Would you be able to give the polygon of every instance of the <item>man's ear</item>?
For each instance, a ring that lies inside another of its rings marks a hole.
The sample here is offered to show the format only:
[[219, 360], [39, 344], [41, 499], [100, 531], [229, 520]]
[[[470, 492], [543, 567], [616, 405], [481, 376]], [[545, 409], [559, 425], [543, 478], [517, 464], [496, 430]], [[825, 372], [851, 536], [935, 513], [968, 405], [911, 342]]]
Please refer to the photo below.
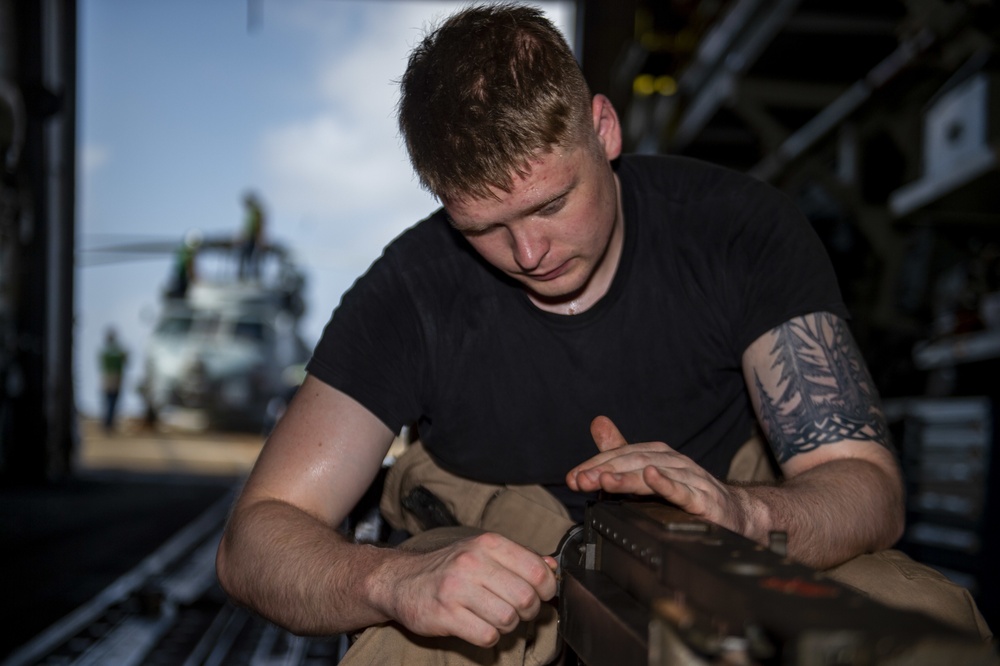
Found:
[[621, 128], [617, 114], [609, 98], [601, 94], [596, 94], [592, 101], [592, 112], [594, 128], [608, 160], [612, 161], [620, 156], [622, 148]]

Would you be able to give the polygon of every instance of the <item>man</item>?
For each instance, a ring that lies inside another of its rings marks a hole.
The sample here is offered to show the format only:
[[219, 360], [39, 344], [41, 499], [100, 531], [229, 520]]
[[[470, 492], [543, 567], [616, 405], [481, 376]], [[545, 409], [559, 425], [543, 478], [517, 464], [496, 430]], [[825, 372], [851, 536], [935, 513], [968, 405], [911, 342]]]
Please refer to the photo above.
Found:
[[196, 259], [202, 240], [200, 232], [192, 230], [185, 235], [182, 243], [178, 248], [174, 256], [171, 279], [167, 291], [167, 297], [177, 299], [186, 299], [190, 286], [197, 280]]
[[240, 247], [239, 269], [238, 274], [240, 279], [256, 278], [260, 276], [259, 256], [258, 255], [262, 237], [265, 217], [262, 205], [256, 194], [252, 191], [244, 194], [243, 200], [244, 210], [244, 219]]
[[123, 375], [128, 358], [128, 354], [118, 341], [115, 329], [109, 327], [106, 332], [104, 344], [100, 351], [98, 360], [101, 371], [102, 390], [105, 406], [103, 424], [105, 432], [112, 433], [115, 426], [117, 406], [121, 388]]
[[[456, 13], [415, 48], [401, 84], [400, 124], [415, 171], [444, 208], [399, 237], [342, 300], [308, 366], [309, 375], [264, 449], [233, 513], [217, 559], [220, 581], [234, 598], [297, 633], [326, 634], [382, 624], [406, 644], [451, 653], [461, 664], [496, 658], [473, 649], [534, 642], [526, 621], [542, 616], [555, 591], [554, 562], [542, 548], [530, 549], [491, 531], [457, 540], [431, 538], [407, 550], [350, 543], [335, 531], [376, 475], [395, 432], [415, 422], [432, 465], [466, 483], [452, 507], [470, 503], [477, 487], [541, 491], [577, 518], [591, 492], [658, 495], [690, 512], [763, 542], [771, 529], [788, 531], [790, 555], [813, 566], [830, 567], [893, 544], [903, 530], [903, 489], [874, 387], [843, 320], [847, 316], [823, 247], [787, 199], [760, 183], [716, 167], [678, 158], [622, 157], [618, 117], [606, 96], [592, 97], [562, 36], [535, 9], [492, 4]], [[730, 485], [722, 481], [758, 421], [787, 479], [780, 485]], [[443, 649], [421, 637], [458, 637]], [[363, 639], [365, 646], [400, 645]]]

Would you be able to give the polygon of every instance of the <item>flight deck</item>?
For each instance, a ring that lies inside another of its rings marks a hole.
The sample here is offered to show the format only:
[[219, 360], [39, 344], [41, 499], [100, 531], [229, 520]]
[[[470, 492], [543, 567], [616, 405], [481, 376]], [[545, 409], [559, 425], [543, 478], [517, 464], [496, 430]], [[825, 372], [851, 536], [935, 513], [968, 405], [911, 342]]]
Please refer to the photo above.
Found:
[[215, 580], [214, 555], [229, 508], [264, 439], [260, 435], [148, 429], [138, 422], [125, 421], [114, 435], [107, 435], [92, 421], [83, 421], [77, 473], [71, 480], [47, 485], [0, 488], [0, 517], [4, 563], [12, 584], [5, 585], [3, 629], [0, 633], [0, 662], [5, 666], [28, 664], [281, 664], [336, 663], [345, 647], [340, 638], [310, 639], [294, 637], [228, 602]]

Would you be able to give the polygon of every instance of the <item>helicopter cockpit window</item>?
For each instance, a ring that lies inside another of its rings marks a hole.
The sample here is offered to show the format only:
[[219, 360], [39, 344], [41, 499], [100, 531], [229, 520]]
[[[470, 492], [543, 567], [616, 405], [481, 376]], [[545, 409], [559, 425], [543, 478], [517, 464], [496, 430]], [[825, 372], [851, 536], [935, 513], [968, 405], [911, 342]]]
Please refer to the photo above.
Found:
[[233, 337], [241, 339], [247, 339], [255, 341], [261, 341], [265, 338], [264, 327], [261, 322], [251, 321], [237, 321], [233, 330]]
[[219, 329], [220, 321], [219, 316], [202, 316], [197, 319], [194, 326], [194, 332], [203, 336], [211, 336], [216, 334]]
[[181, 335], [186, 333], [191, 329], [193, 321], [191, 317], [169, 317], [162, 320], [157, 329], [157, 333], [169, 335]]

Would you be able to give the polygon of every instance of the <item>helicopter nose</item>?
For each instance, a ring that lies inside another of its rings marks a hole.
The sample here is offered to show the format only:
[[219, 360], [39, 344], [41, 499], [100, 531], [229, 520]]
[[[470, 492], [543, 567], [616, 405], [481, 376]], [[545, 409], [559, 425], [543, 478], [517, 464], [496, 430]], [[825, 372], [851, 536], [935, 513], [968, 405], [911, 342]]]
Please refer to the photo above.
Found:
[[185, 376], [192, 378], [203, 378], [207, 376], [207, 365], [204, 359], [199, 355], [188, 360], [184, 370]]

